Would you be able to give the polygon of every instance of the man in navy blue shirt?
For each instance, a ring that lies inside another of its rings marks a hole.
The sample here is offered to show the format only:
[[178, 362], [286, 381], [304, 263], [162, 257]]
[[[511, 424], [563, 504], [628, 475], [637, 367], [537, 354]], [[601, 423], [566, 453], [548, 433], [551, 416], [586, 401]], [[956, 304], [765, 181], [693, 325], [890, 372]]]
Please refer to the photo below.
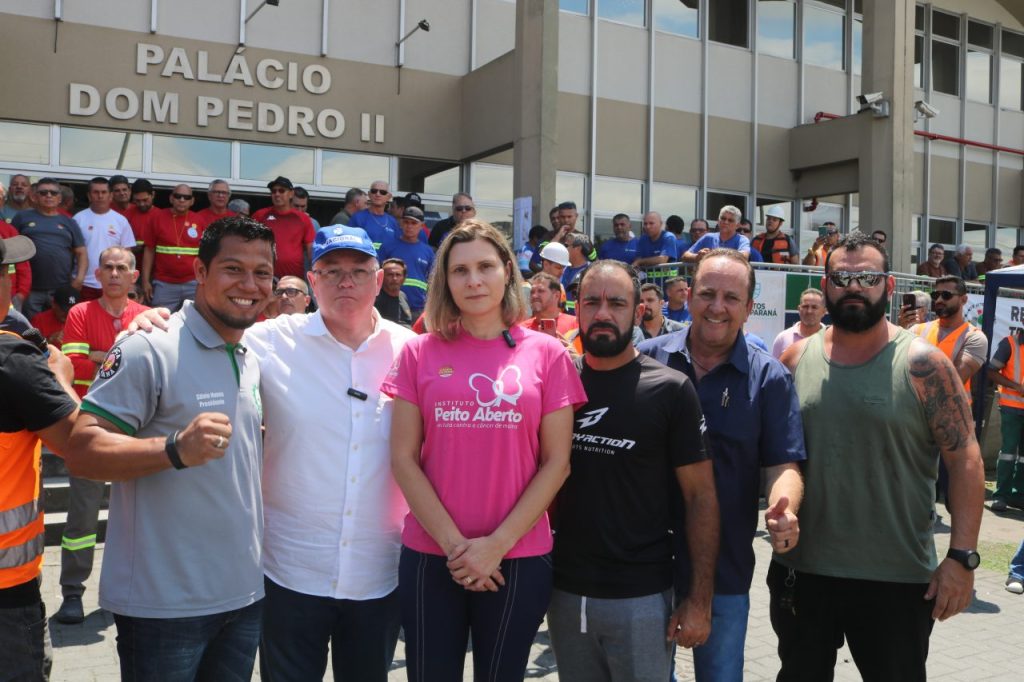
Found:
[[672, 321], [684, 323], [692, 319], [687, 304], [689, 287], [685, 277], [674, 277], [665, 281], [664, 288], [666, 303], [663, 310], [663, 315]]
[[720, 248], [734, 249], [743, 254], [745, 258], [749, 258], [750, 250], [750, 242], [748, 238], [738, 233], [737, 229], [742, 218], [742, 212], [735, 206], [727, 205], [720, 210], [717, 233], [707, 233], [692, 245], [682, 256], [683, 262], [693, 263], [698, 261], [713, 249]]
[[638, 239], [632, 236], [630, 217], [626, 214], [621, 213], [613, 216], [612, 225], [614, 238], [604, 241], [599, 248], [599, 258], [603, 260], [617, 260], [628, 264], [633, 262], [636, 258]]
[[[748, 345], [741, 330], [752, 308], [755, 274], [744, 256], [732, 249], [716, 249], [707, 253], [696, 268], [690, 293], [691, 324], [687, 329], [643, 342], [638, 350], [689, 376], [697, 388], [713, 450], [716, 487], [719, 499], [730, 501], [721, 505], [721, 536], [713, 602], [711, 636], [704, 645], [694, 650], [696, 681], [734, 682], [742, 680], [744, 644], [749, 607], [749, 591], [754, 569], [753, 539], [756, 528], [761, 473], [763, 468], [768, 509], [765, 516], [774, 552], [784, 553], [795, 547], [800, 536], [796, 514], [802, 497], [802, 481], [797, 463], [806, 459], [801, 418], [791, 375], [775, 358]], [[676, 553], [688, 552], [685, 543], [677, 543]], [[677, 576], [677, 584], [688, 584], [689, 576]]]
[[645, 214], [643, 218], [643, 235], [638, 239], [636, 257], [632, 263], [633, 267], [653, 266], [675, 261], [678, 256], [676, 239], [673, 234], [664, 229], [663, 220], [659, 213], [652, 211]]

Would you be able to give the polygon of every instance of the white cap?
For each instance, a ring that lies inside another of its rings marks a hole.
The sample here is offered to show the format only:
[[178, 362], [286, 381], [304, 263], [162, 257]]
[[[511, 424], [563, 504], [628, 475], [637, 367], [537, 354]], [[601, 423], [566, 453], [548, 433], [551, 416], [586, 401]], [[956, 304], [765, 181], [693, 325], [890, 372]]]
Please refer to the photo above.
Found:
[[564, 267], [568, 267], [570, 263], [569, 258], [568, 250], [563, 244], [556, 242], [550, 242], [540, 251], [540, 258], [551, 261]]
[[781, 207], [777, 205], [773, 205], [768, 208], [765, 212], [765, 217], [774, 217], [783, 221], [785, 221], [786, 217]]

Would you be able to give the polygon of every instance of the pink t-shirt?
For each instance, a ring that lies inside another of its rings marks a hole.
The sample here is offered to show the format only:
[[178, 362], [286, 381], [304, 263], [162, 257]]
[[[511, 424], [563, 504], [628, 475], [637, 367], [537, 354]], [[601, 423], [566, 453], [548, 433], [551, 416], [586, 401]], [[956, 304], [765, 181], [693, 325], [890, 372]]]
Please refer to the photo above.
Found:
[[[507, 517], [539, 469], [539, 432], [542, 416], [565, 407], [585, 404], [586, 397], [579, 377], [565, 348], [554, 337], [515, 326], [509, 331], [516, 344], [510, 348], [503, 338], [478, 340], [463, 332], [455, 341], [446, 341], [434, 334], [424, 334], [407, 342], [381, 387], [381, 391], [417, 405], [423, 417], [424, 440], [421, 452], [421, 464], [440, 500], [463, 535], [470, 539], [491, 534]], [[505, 556], [512, 558], [545, 554], [552, 549], [551, 529], [546, 513]], [[401, 541], [410, 549], [431, 554], [445, 554], [410, 512], [406, 519]]]

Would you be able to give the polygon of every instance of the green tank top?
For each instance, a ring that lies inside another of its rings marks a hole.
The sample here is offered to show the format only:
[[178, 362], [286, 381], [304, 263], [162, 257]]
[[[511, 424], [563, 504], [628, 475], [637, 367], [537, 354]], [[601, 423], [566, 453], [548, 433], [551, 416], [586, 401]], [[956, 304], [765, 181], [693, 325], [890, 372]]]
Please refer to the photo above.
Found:
[[805, 494], [799, 512], [801, 531], [798, 545], [792, 552], [775, 557], [784, 565], [806, 572], [837, 577], [907, 583], [928, 583], [937, 564], [933, 537], [934, 493], [938, 467], [938, 449], [932, 437], [924, 409], [909, 379], [908, 354], [914, 335], [903, 329], [879, 354], [863, 365], [845, 366], [832, 363], [824, 353], [824, 334], [811, 336], [794, 376], [802, 414], [807, 454], [805, 469]]

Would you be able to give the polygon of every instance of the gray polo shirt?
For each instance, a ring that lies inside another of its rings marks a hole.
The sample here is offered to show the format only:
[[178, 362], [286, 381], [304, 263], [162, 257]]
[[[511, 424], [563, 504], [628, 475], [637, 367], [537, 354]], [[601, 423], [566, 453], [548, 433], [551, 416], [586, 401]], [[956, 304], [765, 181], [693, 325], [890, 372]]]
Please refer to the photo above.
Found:
[[260, 377], [257, 359], [242, 346], [227, 344], [188, 300], [182, 310], [171, 317], [168, 331], [132, 335], [111, 348], [81, 408], [106, 419], [131, 436], [160, 438], [187, 426], [201, 412], [220, 412], [229, 415], [233, 431], [224, 458], [182, 470], [168, 469], [152, 475], [113, 484], [99, 596], [100, 606], [114, 613], [133, 617], [178, 618], [206, 615], [239, 609], [264, 597], [261, 549], [263, 531], [261, 485], [262, 459]]

